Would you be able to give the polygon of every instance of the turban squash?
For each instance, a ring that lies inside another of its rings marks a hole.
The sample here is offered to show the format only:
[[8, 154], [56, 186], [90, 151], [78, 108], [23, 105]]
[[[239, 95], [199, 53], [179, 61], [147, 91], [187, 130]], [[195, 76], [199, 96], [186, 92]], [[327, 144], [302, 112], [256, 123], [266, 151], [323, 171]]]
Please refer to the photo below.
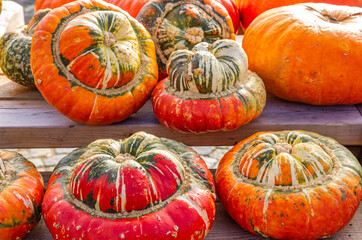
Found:
[[197, 44], [191, 51], [187, 50], [180, 50], [176, 51], [171, 55], [167, 66], [167, 70], [169, 77], [158, 83], [155, 88], [152, 94], [153, 109], [156, 116], [163, 125], [173, 130], [184, 132], [191, 132], [195, 133], [210, 132], [220, 130], [233, 130], [257, 118], [261, 113], [265, 105], [266, 97], [264, 85], [261, 79], [255, 74], [247, 70], [248, 68], [247, 57], [245, 53], [238, 43], [234, 40], [222, 39], [211, 44], [204, 42]]
[[192, 49], [197, 43], [204, 42], [211, 43], [220, 39], [235, 39], [233, 23], [227, 11], [218, 1], [214, 0], [152, 0], [147, 3], [140, 11], [136, 18], [147, 28], [151, 35], [156, 47], [157, 60], [161, 79], [167, 76], [165, 68], [169, 57], [175, 50], [184, 49]]
[[240, 19], [242, 27], [246, 29], [257, 16], [266, 11], [270, 9], [300, 3], [310, 2], [321, 3], [327, 3], [337, 5], [342, 5], [362, 7], [362, 0], [260, 0], [256, 1], [254, 0], [236, 0], [236, 4], [240, 15]]
[[15, 240], [23, 238], [37, 224], [41, 217], [41, 204], [44, 193], [44, 185], [42, 177], [33, 164], [26, 159], [21, 155], [15, 152], [7, 151], [1, 151], [0, 154], [0, 240]]
[[91, 0], [81, 0], [64, 5], [49, 12], [38, 25], [33, 36], [31, 51], [31, 66], [35, 81], [37, 87], [47, 101], [61, 113], [74, 121], [91, 125], [103, 125], [121, 121], [128, 117], [142, 106], [148, 98], [157, 81], [158, 75], [155, 48], [150, 35], [142, 25], [119, 8], [101, 1]]
[[264, 81], [267, 92], [283, 99], [317, 105], [354, 104], [362, 102], [362, 70], [361, 66], [362, 60], [362, 8], [325, 4], [307, 3], [271, 9], [258, 16], [248, 28], [245, 33], [242, 45], [249, 59], [249, 68], [257, 73]]
[[238, 143], [228, 152], [224, 156], [220, 162], [215, 177], [216, 190], [224, 207], [234, 220], [245, 229], [255, 234], [280, 239], [317, 239], [330, 236], [337, 231], [341, 230], [350, 221], [357, 210], [362, 196], [362, 167], [351, 152], [334, 140], [315, 133], [300, 131], [282, 131], [280, 132], [260, 132]]
[[[143, 6], [151, 0], [106, 0], [106, 2], [113, 4], [128, 12], [131, 16], [135, 18], [138, 14]], [[219, 2], [226, 8], [232, 20], [235, 32], [239, 29], [240, 22], [238, 9], [234, 0], [216, 0]], [[49, 8], [53, 9], [63, 5], [70, 2], [77, 1], [75, 0], [36, 0], [34, 9], [36, 13], [39, 9]]]
[[37, 12], [32, 18], [27, 26], [22, 26], [18, 28], [13, 32], [8, 32], [3, 35], [0, 39], [0, 66], [4, 74], [10, 79], [17, 83], [21, 84], [25, 86], [35, 86], [34, 79], [31, 71], [30, 62], [30, 53], [32, 37], [34, 33], [36, 27], [40, 21], [51, 9], [44, 9]]
[[128, 138], [119, 141], [108, 139], [97, 140], [86, 147], [77, 149], [61, 160], [55, 168], [49, 182], [42, 206], [43, 217], [53, 237], [59, 239], [133, 239], [203, 239], [211, 228], [215, 215], [215, 196], [213, 191], [214, 185], [211, 172], [207, 168], [205, 162], [197, 155], [195, 151], [181, 143], [141, 132], [137, 132]]

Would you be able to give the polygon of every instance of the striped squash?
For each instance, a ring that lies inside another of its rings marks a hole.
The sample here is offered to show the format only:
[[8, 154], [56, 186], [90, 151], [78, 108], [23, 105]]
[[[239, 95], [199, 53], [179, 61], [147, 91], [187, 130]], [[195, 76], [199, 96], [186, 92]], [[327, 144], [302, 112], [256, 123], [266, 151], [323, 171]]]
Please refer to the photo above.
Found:
[[235, 39], [233, 24], [227, 10], [216, 0], [151, 0], [142, 8], [136, 18], [147, 28], [151, 35], [156, 47], [157, 58], [160, 75], [161, 80], [167, 75], [165, 68], [169, 57], [174, 50], [185, 49], [192, 49], [197, 43], [204, 42], [211, 43], [220, 39]]
[[149, 97], [157, 81], [158, 75], [154, 44], [148, 32], [142, 25], [119, 8], [101, 1], [91, 0], [83, 0], [69, 3], [53, 10], [43, 18], [36, 29], [33, 38], [31, 50], [31, 66], [35, 81], [37, 87], [47, 101], [61, 113], [74, 121], [91, 125], [103, 125], [121, 121], [127, 118], [141, 107]]
[[233, 130], [251, 121], [260, 115], [265, 105], [266, 97], [265, 89], [262, 80], [255, 74], [247, 70], [248, 67], [246, 54], [236, 41], [224, 39], [216, 41], [212, 44], [204, 42], [197, 44], [191, 51], [187, 50], [180, 50], [176, 51], [171, 55], [167, 67], [167, 71], [170, 76], [157, 84], [152, 94], [153, 109], [156, 116], [163, 125], [173, 130], [184, 132], [200, 133], [221, 130]]
[[42, 206], [43, 217], [54, 239], [85, 239], [89, 240], [120, 239], [203, 239], [211, 228], [215, 215], [215, 196], [213, 191], [214, 185], [212, 175], [204, 162], [195, 151], [183, 144], [169, 139], [161, 138], [139, 131], [128, 138], [119, 141], [108, 139], [97, 140], [86, 147], [77, 149], [61, 160], [55, 168], [49, 182]]
[[21, 239], [32, 230], [39, 221], [41, 217], [41, 205], [44, 192], [44, 185], [42, 177], [33, 164], [18, 153], [9, 151], [0, 151], [0, 240], [16, 240]]
[[4, 74], [10, 79], [15, 82], [25, 86], [35, 86], [34, 79], [31, 71], [30, 62], [30, 53], [32, 37], [34, 33], [36, 27], [40, 21], [51, 9], [44, 9], [37, 12], [32, 18], [27, 26], [22, 26], [18, 28], [13, 32], [8, 32], [3, 35], [0, 39], [0, 66]]
[[362, 167], [351, 152], [334, 140], [315, 133], [300, 131], [282, 131], [280, 132], [260, 132], [236, 144], [221, 160], [216, 173], [215, 178], [217, 193], [224, 207], [235, 221], [246, 230], [258, 235], [280, 239], [317, 239], [327, 237], [340, 230], [350, 221], [357, 210], [362, 196]]

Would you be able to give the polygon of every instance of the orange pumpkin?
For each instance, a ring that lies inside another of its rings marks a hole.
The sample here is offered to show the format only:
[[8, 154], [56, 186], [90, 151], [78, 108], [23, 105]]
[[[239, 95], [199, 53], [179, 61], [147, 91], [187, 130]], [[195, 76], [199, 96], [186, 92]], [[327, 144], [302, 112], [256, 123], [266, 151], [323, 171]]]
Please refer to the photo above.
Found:
[[309, 2], [322, 3], [327, 3], [337, 5], [342, 5], [362, 7], [362, 0], [256, 0], [236, 0], [236, 4], [238, 8], [240, 16], [241, 24], [244, 29], [246, 29], [257, 16], [266, 11], [273, 8], [279, 7], [301, 3]]
[[362, 83], [361, 79], [362, 73], [362, 8], [342, 6], [318, 3], [307, 3], [271, 9], [258, 16], [246, 30], [243, 40], [243, 47], [248, 57], [250, 70], [256, 72], [264, 81], [267, 92], [287, 100], [319, 105], [348, 104], [362, 103]]
[[300, 131], [282, 131], [280, 132], [264, 132], [258, 133], [236, 144], [221, 160], [215, 176], [215, 181], [217, 193], [223, 205], [232, 218], [243, 228], [255, 234], [280, 239], [316, 239], [330, 236], [337, 231], [341, 230], [350, 221], [357, 210], [362, 197], [362, 167], [351, 152], [334, 140], [315, 133]]
[[37, 27], [33, 36], [31, 51], [31, 65], [36, 85], [46, 100], [60, 112], [74, 121], [91, 125], [104, 125], [124, 120], [139, 109], [149, 97], [153, 88], [157, 82], [158, 74], [154, 44], [149, 33], [141, 24], [119, 8], [101, 1], [91, 0], [83, 0], [66, 4], [53, 10], [44, 17]]

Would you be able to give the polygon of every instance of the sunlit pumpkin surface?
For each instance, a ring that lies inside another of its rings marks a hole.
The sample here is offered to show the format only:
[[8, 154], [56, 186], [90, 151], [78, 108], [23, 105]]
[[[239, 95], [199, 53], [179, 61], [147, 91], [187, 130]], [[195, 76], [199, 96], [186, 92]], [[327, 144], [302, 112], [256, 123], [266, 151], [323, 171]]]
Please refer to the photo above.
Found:
[[205, 163], [194, 150], [180, 143], [168, 139], [156, 137], [139, 131], [126, 139], [117, 141], [110, 139], [97, 140], [86, 147], [77, 149], [60, 161], [50, 179], [43, 203], [42, 208], [44, 219], [54, 238], [113, 239], [115, 235], [125, 239], [189, 239], [203, 239], [211, 229], [215, 216], [215, 199], [213, 178]]
[[258, 133], [240, 142], [223, 157], [218, 167], [215, 177], [216, 187], [218, 195], [225, 208], [235, 221], [245, 229], [255, 234], [281, 239], [316, 239], [330, 236], [347, 225], [357, 210], [362, 196], [362, 167], [352, 153], [332, 139], [314, 133], [301, 131], [283, 131], [281, 132], [264, 132]]
[[39, 24], [35, 31], [32, 43], [31, 65], [37, 87], [47, 101], [60, 112], [74, 121], [91, 125], [103, 125], [121, 121], [128, 117], [142, 106], [148, 98], [157, 81], [158, 73], [155, 52], [155, 47], [149, 34], [142, 25], [119, 8], [101, 1], [89, 0], [72, 2], [51, 11]]
[[267, 92], [286, 100], [318, 105], [351, 104], [362, 103], [362, 83], [361, 79], [362, 71], [361, 65], [362, 61], [362, 8], [318, 3], [307, 3], [271, 9], [258, 16], [246, 30], [242, 44], [248, 57], [250, 70], [255, 71], [264, 81]]

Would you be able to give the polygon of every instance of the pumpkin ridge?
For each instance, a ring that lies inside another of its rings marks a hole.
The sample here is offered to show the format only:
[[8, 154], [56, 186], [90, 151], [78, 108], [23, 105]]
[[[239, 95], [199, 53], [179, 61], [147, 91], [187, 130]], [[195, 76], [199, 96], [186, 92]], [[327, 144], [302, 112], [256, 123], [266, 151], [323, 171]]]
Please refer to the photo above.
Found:
[[[134, 86], [135, 82], [140, 81], [139, 78], [142, 72], [140, 69], [142, 69], [147, 65], [146, 61], [141, 61], [141, 63], [136, 74], [132, 77], [134, 78], [126, 84], [120, 87], [116, 87], [112, 87], [107, 89], [100, 89], [92, 87], [83, 83], [69, 71], [62, 61], [59, 47], [60, 35], [69, 22], [75, 18], [81, 15], [88, 13], [96, 12], [98, 11], [92, 11], [85, 8], [81, 8], [81, 10], [75, 13], [70, 14], [66, 19], [62, 21], [60, 25], [56, 30], [56, 32], [52, 34], [54, 41], [52, 44], [53, 56], [55, 62], [59, 67], [60, 72], [59, 74], [64, 76], [67, 80], [73, 86], [79, 86], [87, 90], [102, 96], [109, 97], [114, 97], [122, 95], [131, 90]], [[109, 11], [110, 10], [98, 9], [99, 12]], [[123, 91], [120, 93], [114, 93], [120, 90], [117, 88], [121, 88]], [[136, 36], [139, 44], [140, 42], [139, 36]], [[95, 48], [94, 46], [90, 46], [90, 48]], [[132, 30], [136, 27], [132, 26]], [[145, 57], [141, 55], [141, 59]], [[147, 40], [146, 38], [142, 40]]]
[[[68, 183], [68, 185], [67, 184], [64, 192], [65, 198], [70, 200], [74, 206], [92, 215], [97, 215], [98, 217], [102, 217], [111, 219], [130, 218], [140, 217], [147, 214], [154, 212], [162, 208], [183, 194], [188, 191], [192, 183], [190, 173], [190, 168], [185, 168], [186, 174], [183, 180], [180, 187], [173, 194], [163, 201], [159, 201], [159, 203], [155, 205], [151, 204], [144, 209], [138, 210], [133, 210], [129, 212], [125, 211], [126, 212], [120, 212], [112, 213], [100, 211], [90, 207], [82, 201], [76, 198], [73, 194]], [[71, 176], [68, 175], [66, 181], [69, 182]], [[72, 169], [74, 170], [76, 165]]]

